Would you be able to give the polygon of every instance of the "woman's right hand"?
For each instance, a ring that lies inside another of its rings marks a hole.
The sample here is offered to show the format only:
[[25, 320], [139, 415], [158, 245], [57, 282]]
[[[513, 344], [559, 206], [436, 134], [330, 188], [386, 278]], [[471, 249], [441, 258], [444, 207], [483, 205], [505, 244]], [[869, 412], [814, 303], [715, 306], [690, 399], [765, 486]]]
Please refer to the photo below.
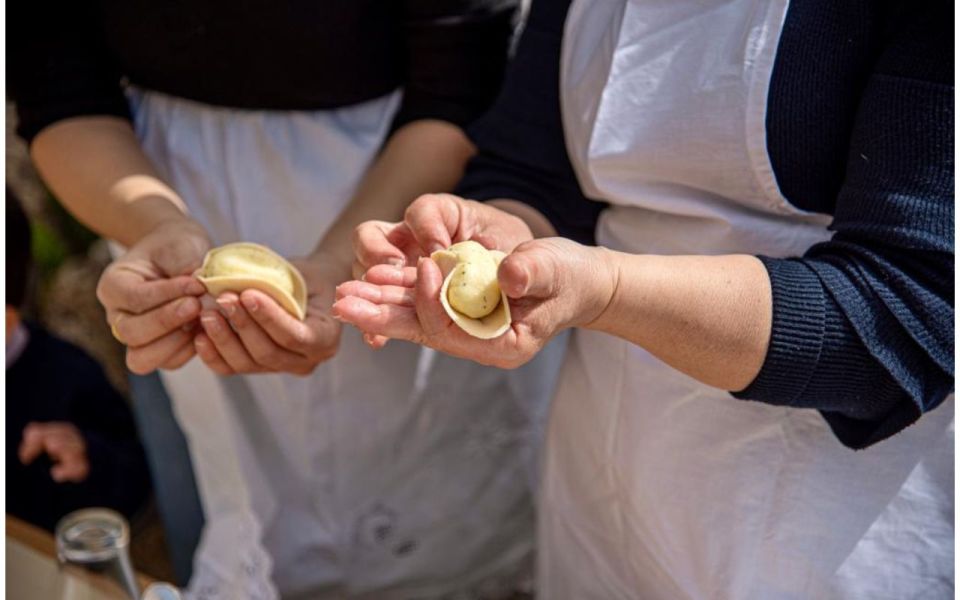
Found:
[[530, 227], [518, 217], [487, 204], [460, 198], [451, 194], [426, 194], [416, 199], [406, 210], [403, 221], [392, 223], [381, 221], [368, 221], [358, 226], [354, 233], [353, 243], [356, 261], [353, 276], [359, 278], [367, 270], [377, 265], [415, 266], [419, 258], [461, 241], [474, 240], [489, 248], [509, 253], [518, 245], [533, 238]]
[[198, 268], [211, 245], [208, 234], [198, 222], [185, 218], [163, 221], [130, 248], [128, 252], [109, 265], [100, 278], [97, 289], [97, 297], [106, 309], [107, 319], [117, 340], [127, 346], [126, 361], [128, 368], [134, 373], [145, 374], [159, 368], [174, 369], [181, 367], [195, 354], [193, 328], [201, 310], [200, 296], [205, 293], [205, 287], [191, 275]]
[[[403, 221], [392, 223], [381, 221], [368, 221], [359, 225], [354, 231], [353, 242], [355, 258], [353, 273], [354, 279], [365, 279], [369, 270], [372, 278], [378, 282], [402, 286], [405, 277], [411, 277], [419, 259], [460, 241], [473, 240], [487, 247], [509, 253], [520, 244], [533, 239], [533, 233], [525, 221], [516, 216], [487, 204], [461, 198], [453, 194], [424, 194], [409, 205], [405, 212]], [[384, 347], [389, 337], [365, 332], [364, 337], [367, 344], [374, 348]]]

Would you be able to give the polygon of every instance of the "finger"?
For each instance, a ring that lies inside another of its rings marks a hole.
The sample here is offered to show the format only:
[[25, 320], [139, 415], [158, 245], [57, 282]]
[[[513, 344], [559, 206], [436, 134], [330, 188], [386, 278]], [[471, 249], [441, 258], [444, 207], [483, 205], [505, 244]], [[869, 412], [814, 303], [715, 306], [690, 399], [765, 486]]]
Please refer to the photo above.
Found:
[[384, 347], [389, 340], [390, 339], [385, 336], [367, 333], [364, 333], [363, 336], [364, 342], [369, 346], [374, 349], [380, 349]]
[[378, 264], [390, 264], [401, 266], [405, 263], [405, 256], [402, 250], [390, 242], [387, 237], [387, 232], [401, 224], [394, 224], [381, 221], [368, 221], [356, 227], [353, 233], [352, 242], [355, 256], [360, 263], [366, 267]]
[[351, 269], [351, 275], [353, 279], [359, 280], [363, 279], [365, 271], [368, 269], [358, 261], [353, 261]]
[[128, 346], [126, 356], [126, 362], [129, 370], [137, 374], [147, 374], [158, 368], [177, 354], [185, 344], [189, 343], [192, 338], [192, 332], [185, 331], [182, 327], [171, 332], [145, 345], [136, 347]]
[[196, 296], [206, 293], [204, 286], [192, 276], [182, 276], [145, 282], [143, 274], [121, 267], [112, 267], [105, 271], [98, 284], [97, 297], [104, 306], [136, 314], [140, 314], [185, 295]]
[[528, 242], [520, 245], [514, 252], [504, 258], [498, 270], [498, 279], [501, 289], [511, 298], [531, 297], [538, 298], [547, 298], [555, 295], [560, 273], [554, 254], [542, 251], [535, 243]]
[[226, 376], [235, 374], [235, 372], [220, 355], [212, 341], [205, 333], [198, 333], [193, 342], [194, 348], [197, 354], [208, 368], [222, 376]]
[[423, 249], [420, 248], [412, 232], [405, 223], [399, 225], [387, 232], [387, 240], [395, 247], [403, 251], [406, 258], [405, 264], [415, 265], [418, 258], [424, 255]]
[[426, 194], [418, 198], [410, 204], [405, 212], [404, 222], [409, 228], [420, 247], [428, 254], [438, 250], [445, 249], [451, 245], [453, 236], [460, 228], [460, 214], [456, 197], [445, 194]]
[[211, 311], [204, 311], [201, 315], [201, 325], [204, 331], [220, 355], [233, 371], [241, 373], [262, 371], [247, 351], [237, 334], [232, 330], [226, 321], [219, 313]]
[[112, 318], [113, 328], [121, 341], [127, 345], [136, 347], [148, 344], [176, 329], [183, 327], [197, 318], [201, 309], [201, 304], [198, 298], [191, 296], [176, 299], [157, 308], [138, 315], [113, 311], [116, 316]]
[[439, 267], [433, 260], [424, 259], [419, 261], [417, 283], [415, 290], [415, 304], [418, 317], [424, 333], [428, 336], [436, 336], [446, 331], [453, 323], [449, 316], [444, 309], [439, 299], [443, 282], [443, 277]]
[[162, 272], [171, 275], [190, 274], [202, 265], [203, 258], [209, 248], [209, 243], [206, 239], [193, 235], [185, 238], [181, 237], [172, 243], [163, 243], [150, 254], [151, 259]]
[[240, 297], [242, 306], [253, 321], [257, 323], [276, 344], [282, 347], [307, 356], [314, 356], [318, 354], [333, 333], [330, 329], [333, 325], [308, 309], [308, 316], [305, 321], [301, 321], [291, 315], [268, 296], [256, 290], [245, 290]]
[[43, 452], [44, 444], [43, 439], [44, 425], [39, 423], [29, 423], [24, 429], [21, 443], [18, 450], [18, 455], [22, 464], [27, 465], [31, 463]]
[[362, 298], [376, 304], [394, 304], [402, 306], [414, 306], [414, 289], [410, 288], [391, 285], [378, 285], [361, 281], [348, 281], [338, 286], [336, 291], [337, 297], [354, 296]]
[[57, 424], [51, 423], [44, 433], [43, 438], [43, 442], [44, 450], [52, 459], [59, 460], [64, 456], [70, 453], [85, 452], [85, 443], [79, 431], [71, 424]]
[[417, 270], [415, 266], [399, 268], [392, 265], [378, 265], [372, 267], [363, 274], [362, 280], [377, 285], [391, 285], [412, 288], [416, 282]]
[[191, 360], [196, 353], [193, 340], [188, 340], [181, 348], [162, 364], [158, 367], [165, 370], [177, 370]]
[[57, 456], [56, 463], [51, 469], [50, 474], [54, 481], [59, 482], [74, 482], [78, 483], [84, 481], [87, 477], [89, 473], [89, 464], [86, 455], [82, 448], [61, 453]]
[[392, 305], [377, 305], [361, 298], [347, 296], [335, 302], [332, 309], [335, 316], [346, 322], [351, 323], [363, 332], [392, 338], [403, 339], [417, 342], [423, 339], [422, 330], [417, 319], [415, 308]]
[[[243, 304], [232, 300], [221, 303], [235, 332], [239, 337], [245, 349], [256, 363], [272, 370], [290, 370], [295, 367], [299, 367], [304, 357], [286, 348], [280, 346], [247, 310]], [[264, 296], [256, 299], [260, 306], [257, 312], [265, 312], [271, 309], [271, 304], [275, 306], [277, 310], [284, 311], [271, 299]], [[298, 320], [297, 325], [302, 325]]]

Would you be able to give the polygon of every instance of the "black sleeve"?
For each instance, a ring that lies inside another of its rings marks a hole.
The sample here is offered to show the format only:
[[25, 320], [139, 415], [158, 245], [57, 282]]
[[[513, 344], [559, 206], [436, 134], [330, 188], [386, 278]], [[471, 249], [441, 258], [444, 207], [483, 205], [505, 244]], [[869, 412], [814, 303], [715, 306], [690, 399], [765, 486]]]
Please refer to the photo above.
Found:
[[490, 104], [499, 90], [506, 63], [516, 9], [516, 0], [404, 0], [403, 26], [405, 57], [405, 72], [403, 101], [393, 123], [393, 130], [419, 119], [439, 119], [464, 127], [479, 116]]
[[555, 2], [534, 2], [513, 60], [509, 65], [503, 88], [493, 107], [467, 131], [478, 149], [456, 191], [460, 195], [480, 201], [503, 198], [524, 202], [542, 213], [554, 226], [560, 235], [585, 244], [594, 244], [596, 223], [606, 204], [589, 200], [583, 195], [567, 154], [562, 123], [559, 90], [560, 55], [563, 26], [569, 2], [563, 0]]
[[103, 41], [95, 4], [80, 0], [23, 0], [12, 2], [8, 9], [7, 44], [7, 77], [8, 93], [16, 104], [18, 117], [17, 133], [29, 142], [45, 127], [62, 119], [86, 115], [110, 115], [129, 118], [129, 111], [120, 86], [121, 73]]
[[770, 275], [773, 293], [773, 330], [766, 362], [753, 384], [735, 396], [777, 404], [819, 409], [842, 443], [859, 449], [893, 435], [942, 402], [954, 387], [954, 122], [952, 9], [948, 3], [930, 3], [900, 16], [862, 96], [851, 141], [844, 183], [838, 198], [831, 241], [813, 246], [803, 258], [788, 260], [762, 258]]

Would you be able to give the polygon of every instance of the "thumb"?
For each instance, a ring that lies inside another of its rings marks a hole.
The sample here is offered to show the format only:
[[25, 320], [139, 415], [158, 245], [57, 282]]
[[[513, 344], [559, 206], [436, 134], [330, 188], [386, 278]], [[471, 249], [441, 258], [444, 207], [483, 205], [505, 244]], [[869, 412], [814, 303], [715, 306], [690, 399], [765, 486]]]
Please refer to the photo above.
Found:
[[546, 298], [554, 295], [558, 276], [557, 264], [552, 254], [545, 251], [538, 242], [528, 242], [521, 245], [512, 253], [503, 259], [498, 271], [498, 278], [501, 289], [511, 298], [533, 297], [538, 298]]
[[190, 274], [201, 266], [203, 259], [211, 244], [208, 234], [200, 224], [190, 220], [180, 220], [161, 223], [151, 233], [132, 248], [130, 254], [145, 258], [154, 265], [167, 277]]
[[468, 229], [465, 224], [461, 222], [462, 216], [461, 210], [462, 200], [449, 194], [426, 194], [418, 198], [405, 210], [404, 221], [413, 237], [426, 254], [449, 247], [452, 243], [455, 232], [462, 232]]
[[191, 274], [201, 266], [203, 258], [208, 248], [201, 240], [189, 238], [175, 241], [174, 243], [161, 245], [155, 249], [153, 259], [161, 271], [170, 277]]

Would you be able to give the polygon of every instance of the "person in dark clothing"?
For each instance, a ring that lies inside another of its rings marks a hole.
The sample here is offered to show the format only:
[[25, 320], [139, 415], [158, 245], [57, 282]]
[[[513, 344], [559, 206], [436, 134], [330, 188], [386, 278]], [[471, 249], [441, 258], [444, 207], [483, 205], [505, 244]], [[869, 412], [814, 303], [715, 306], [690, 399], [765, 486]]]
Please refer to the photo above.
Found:
[[110, 507], [130, 518], [144, 505], [150, 490], [148, 469], [131, 412], [124, 398], [111, 386], [99, 364], [77, 347], [50, 334], [37, 324], [21, 321], [19, 310], [25, 297], [30, 261], [30, 231], [28, 222], [17, 200], [8, 189], [6, 193], [6, 409], [6, 476], [8, 513], [51, 531], [59, 519], [71, 511], [86, 507]]
[[[357, 253], [365, 278], [340, 285], [334, 313], [361, 328], [375, 346], [390, 338], [406, 339], [487, 364], [514, 367], [529, 359], [556, 333], [576, 326], [549, 423], [539, 534], [538, 593], [547, 598], [870, 598], [945, 597], [953, 592], [954, 240], [954, 7], [945, 2], [788, 2], [607, 2], [536, 0], [500, 97], [470, 131], [479, 149], [456, 193], [424, 196], [409, 207], [402, 223], [361, 225]], [[434, 261], [410, 262], [405, 271], [384, 263], [415, 259], [467, 238], [508, 253], [497, 278], [511, 305], [512, 328], [495, 340], [477, 340], [455, 326], [438, 299], [444, 278]]]

